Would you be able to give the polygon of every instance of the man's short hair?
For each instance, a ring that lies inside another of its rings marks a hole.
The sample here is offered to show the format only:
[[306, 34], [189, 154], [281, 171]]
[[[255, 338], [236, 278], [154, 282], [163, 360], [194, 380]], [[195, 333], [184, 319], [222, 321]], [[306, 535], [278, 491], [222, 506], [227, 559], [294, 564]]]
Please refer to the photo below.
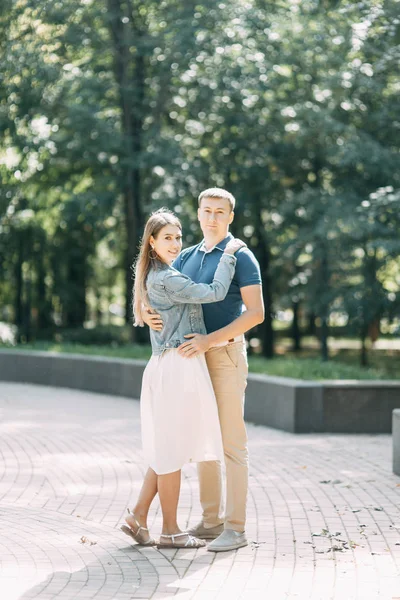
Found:
[[201, 192], [198, 198], [198, 206], [200, 207], [202, 198], [216, 198], [227, 199], [229, 203], [231, 211], [234, 211], [235, 205], [235, 197], [231, 193], [224, 189], [215, 187], [213, 188], [209, 188]]

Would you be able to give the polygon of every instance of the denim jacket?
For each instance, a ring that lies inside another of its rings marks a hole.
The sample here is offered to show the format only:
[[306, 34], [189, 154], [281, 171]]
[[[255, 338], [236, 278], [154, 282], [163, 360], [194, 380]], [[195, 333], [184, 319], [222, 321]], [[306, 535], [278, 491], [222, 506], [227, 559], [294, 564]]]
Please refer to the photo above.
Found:
[[201, 304], [214, 302], [223, 300], [227, 293], [235, 271], [236, 257], [232, 255], [223, 253], [211, 284], [195, 283], [188, 277], [167, 264], [161, 265], [157, 268], [152, 268], [147, 277], [146, 283], [148, 295], [151, 307], [160, 314], [163, 321], [163, 327], [161, 331], [150, 330], [150, 335], [153, 355], [161, 355], [165, 350], [176, 348], [185, 341], [184, 335], [191, 333], [206, 334]]

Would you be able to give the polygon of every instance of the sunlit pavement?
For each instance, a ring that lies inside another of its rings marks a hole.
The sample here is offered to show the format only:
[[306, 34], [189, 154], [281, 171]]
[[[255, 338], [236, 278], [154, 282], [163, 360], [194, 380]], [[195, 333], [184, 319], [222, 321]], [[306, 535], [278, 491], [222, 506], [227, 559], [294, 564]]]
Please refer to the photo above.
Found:
[[[238, 551], [216, 554], [202, 550], [159, 550], [132, 545], [119, 528], [127, 507], [133, 505], [145, 469], [140, 452], [139, 403], [132, 400], [61, 389], [2, 383], [0, 389], [0, 600], [33, 599], [80, 599], [115, 600], [166, 598], [176, 595], [179, 599], [314, 600], [367, 600], [400, 598], [400, 478], [391, 473], [391, 440], [389, 435], [293, 435], [259, 426], [249, 425], [251, 468], [247, 534], [251, 545]], [[179, 514], [182, 527], [197, 522], [200, 512], [195, 466], [185, 467]], [[151, 513], [150, 525], [154, 535], [160, 532], [160, 510], [157, 502]]]

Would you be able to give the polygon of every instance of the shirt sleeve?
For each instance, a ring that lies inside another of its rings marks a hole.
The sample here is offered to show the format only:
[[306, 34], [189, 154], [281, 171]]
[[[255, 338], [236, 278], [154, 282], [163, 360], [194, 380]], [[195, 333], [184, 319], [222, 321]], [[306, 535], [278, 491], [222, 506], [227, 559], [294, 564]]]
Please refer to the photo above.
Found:
[[260, 285], [262, 284], [260, 268], [259, 264], [253, 253], [247, 248], [245, 248], [236, 253], [237, 261], [235, 279], [237, 281], [240, 288], [252, 285]]
[[199, 283], [195, 283], [187, 276], [175, 270], [168, 270], [163, 279], [163, 286], [168, 297], [175, 303], [194, 303], [199, 304], [216, 302], [224, 299], [228, 291], [235, 272], [236, 260], [235, 256], [228, 254], [223, 254], [216, 270], [212, 284]]

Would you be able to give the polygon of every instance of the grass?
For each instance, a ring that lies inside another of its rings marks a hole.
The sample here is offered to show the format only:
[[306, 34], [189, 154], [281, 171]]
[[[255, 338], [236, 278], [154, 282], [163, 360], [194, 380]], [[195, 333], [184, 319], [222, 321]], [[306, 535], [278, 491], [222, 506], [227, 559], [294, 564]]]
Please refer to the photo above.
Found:
[[[72, 343], [41, 342], [23, 344], [13, 347], [8, 346], [7, 349], [24, 351], [28, 350], [53, 352], [60, 353], [72, 353], [99, 356], [107, 356], [119, 358], [137, 359], [148, 360], [151, 355], [151, 347], [147, 345], [132, 344], [119, 346], [105, 345], [91, 345]], [[5, 346], [0, 345], [0, 349], [5, 349]]]
[[[332, 354], [332, 360], [324, 363], [318, 358], [315, 349], [305, 350], [298, 356], [286, 351], [284, 356], [278, 356], [272, 360], [268, 360], [260, 356], [249, 356], [249, 368], [251, 372], [314, 381], [326, 379], [369, 380], [400, 379], [400, 352], [392, 350], [374, 350], [369, 353], [371, 365], [368, 369], [359, 366], [358, 352], [354, 350], [339, 350]], [[65, 343], [41, 342], [16, 346], [13, 350], [35, 350], [112, 357], [147, 360], [151, 354], [150, 346], [144, 346], [131, 344], [122, 346], [114, 347], [110, 345], [102, 346]], [[2, 349], [11, 349], [4, 345]]]
[[372, 368], [363, 368], [357, 365], [349, 365], [334, 360], [326, 362], [322, 362], [319, 358], [304, 358], [278, 357], [271, 360], [253, 356], [249, 358], [249, 370], [253, 372], [285, 377], [291, 377], [297, 379], [318, 381], [326, 379], [335, 380], [384, 380], [389, 378], [386, 371]]

